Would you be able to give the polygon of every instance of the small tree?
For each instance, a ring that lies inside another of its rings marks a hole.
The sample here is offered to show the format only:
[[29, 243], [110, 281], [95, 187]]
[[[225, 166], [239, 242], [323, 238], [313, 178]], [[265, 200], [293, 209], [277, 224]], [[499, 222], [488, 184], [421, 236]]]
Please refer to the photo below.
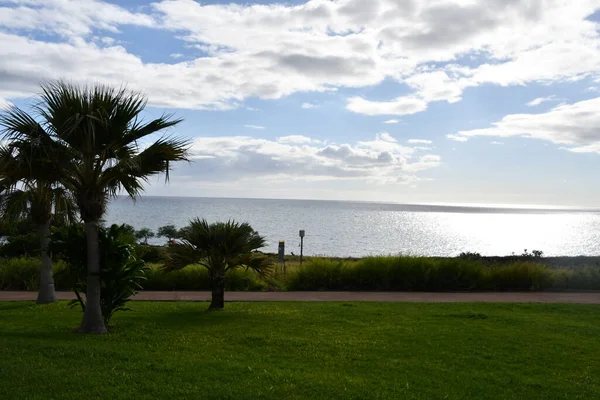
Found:
[[[13, 140], [9, 145], [0, 145], [0, 218], [4, 223], [15, 224], [22, 220], [29, 220], [35, 224], [41, 261], [40, 270], [40, 281], [37, 304], [46, 304], [56, 301], [55, 290], [52, 267], [52, 261], [48, 251], [50, 228], [52, 223], [65, 223], [74, 220], [76, 208], [74, 198], [59, 182], [60, 176], [52, 167], [51, 162], [43, 157], [44, 153], [37, 143], [26, 142], [18, 140]], [[11, 120], [4, 114], [0, 114], [0, 126], [10, 126]]]
[[16, 140], [26, 144], [34, 144], [42, 150], [45, 159], [53, 165], [51, 170], [59, 174], [59, 181], [74, 197], [86, 229], [87, 267], [87, 282], [86, 307], [79, 331], [83, 333], [102, 333], [106, 332], [101, 306], [100, 266], [98, 229], [100, 221], [105, 214], [108, 200], [123, 192], [134, 199], [140, 194], [151, 177], [165, 173], [167, 180], [173, 163], [188, 159], [188, 141], [169, 136], [163, 136], [151, 143], [149, 139], [178, 124], [180, 120], [167, 115], [145, 122], [142, 117], [147, 98], [124, 88], [117, 89], [101, 85], [80, 86], [59, 81], [42, 85], [41, 99], [33, 109], [36, 114], [32, 116], [16, 107], [12, 107], [2, 114], [3, 139], [8, 139], [11, 147]]
[[224, 306], [225, 277], [228, 271], [238, 268], [245, 268], [253, 270], [263, 277], [268, 275], [271, 271], [271, 264], [265, 256], [254, 251], [265, 246], [265, 239], [252, 229], [249, 224], [230, 221], [225, 223], [219, 222], [210, 224], [206, 221], [197, 218], [191, 221], [190, 225], [182, 230], [181, 243], [170, 244], [167, 248], [167, 255], [164, 270], [169, 271], [178, 270], [192, 264], [198, 264], [206, 268], [209, 273], [212, 296], [209, 310], [222, 310]]
[[177, 228], [173, 225], [168, 225], [160, 227], [159, 228], [157, 234], [158, 237], [166, 237], [170, 243], [171, 240], [179, 237], [179, 234]]
[[[142, 286], [147, 268], [142, 260], [135, 259], [134, 242], [126, 225], [113, 225], [109, 227], [99, 227], [98, 232], [100, 255], [101, 307], [105, 325], [108, 326], [111, 318], [116, 311], [129, 311], [126, 305]], [[63, 272], [69, 275], [73, 290], [77, 298], [70, 303], [71, 307], [79, 304], [84, 312], [86, 308], [86, 299], [80, 294], [87, 294], [87, 271], [86, 267], [87, 255], [85, 230], [83, 224], [74, 224], [60, 229], [55, 229], [52, 235], [51, 250], [66, 262], [68, 269]]]
[[151, 229], [147, 228], [143, 228], [137, 231], [136, 230], [135, 236], [138, 241], [142, 241], [143, 239], [143, 245], [148, 245], [148, 239], [152, 239], [155, 235], [153, 231]]

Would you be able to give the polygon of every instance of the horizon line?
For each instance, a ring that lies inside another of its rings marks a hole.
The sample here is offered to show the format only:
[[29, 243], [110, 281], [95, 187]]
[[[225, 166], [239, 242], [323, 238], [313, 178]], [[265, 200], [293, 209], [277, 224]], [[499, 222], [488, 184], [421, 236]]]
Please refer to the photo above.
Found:
[[[600, 206], [560, 205], [527, 204], [495, 203], [469, 203], [447, 202], [417, 203], [405, 203], [389, 201], [359, 200], [325, 199], [299, 198], [254, 197], [209, 196], [161, 195], [151, 195], [141, 194], [139, 198], [145, 197], [166, 198], [185, 198], [216, 199], [245, 200], [265, 200], [288, 201], [342, 202], [349, 203], [377, 204], [384, 205], [435, 207], [456, 208], [502, 209], [523, 210], [560, 211], [596, 211], [600, 212]], [[125, 194], [120, 194], [116, 197], [121, 197], [128, 198], [129, 196]]]

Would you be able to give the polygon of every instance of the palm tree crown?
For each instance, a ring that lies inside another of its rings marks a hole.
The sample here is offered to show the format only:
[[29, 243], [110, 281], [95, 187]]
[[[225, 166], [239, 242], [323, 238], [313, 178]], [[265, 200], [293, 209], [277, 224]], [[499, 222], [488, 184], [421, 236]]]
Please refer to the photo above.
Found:
[[178, 270], [192, 264], [198, 264], [208, 269], [213, 293], [213, 298], [210, 309], [222, 309], [224, 305], [224, 285], [226, 272], [235, 268], [244, 267], [253, 270], [262, 276], [267, 276], [271, 271], [271, 265], [263, 255], [254, 251], [265, 246], [265, 239], [261, 236], [247, 223], [239, 223], [234, 221], [220, 222], [209, 224], [206, 220], [197, 218], [190, 222], [189, 226], [182, 230], [180, 242], [171, 244], [167, 249], [167, 259], [163, 268], [167, 271]]
[[117, 89], [100, 85], [89, 88], [61, 82], [42, 85], [41, 101], [35, 108], [44, 123], [38, 123], [36, 119], [16, 107], [10, 108], [3, 117], [6, 135], [9, 139], [37, 143], [60, 174], [62, 183], [74, 192], [84, 221], [97, 219], [103, 215], [108, 198], [115, 196], [122, 190], [132, 197], [137, 197], [150, 177], [165, 172], [168, 179], [171, 162], [187, 160], [187, 141], [165, 136], [146, 146], [144, 141], [147, 137], [181, 122], [166, 115], [146, 123], [141, 120], [140, 115], [146, 104], [146, 99], [140, 94], [123, 89]]
[[140, 94], [122, 88], [117, 89], [101, 85], [86, 87], [60, 81], [42, 85], [41, 99], [34, 108], [37, 114], [35, 118], [17, 107], [8, 108], [0, 117], [5, 138], [9, 140], [9, 146], [32, 144], [40, 151], [40, 158], [52, 164], [52, 169], [58, 173], [60, 183], [73, 194], [86, 227], [88, 242], [88, 300], [81, 332], [105, 332], [99, 304], [100, 295], [98, 237], [98, 223], [105, 212], [108, 200], [123, 191], [134, 198], [142, 191], [149, 178], [165, 172], [167, 181], [172, 163], [188, 159], [188, 141], [173, 137], [163, 136], [153, 142], [149, 141], [152, 135], [176, 125], [181, 121], [168, 115], [146, 122], [142, 121], [141, 114], [146, 104], [146, 98]]
[[[41, 258], [40, 275], [40, 288], [37, 299], [37, 303], [50, 303], [56, 300], [52, 268], [52, 262], [47, 251], [49, 231], [51, 222], [66, 223], [74, 220], [75, 210], [75, 204], [71, 195], [58, 181], [60, 177], [44, 157], [37, 142], [29, 143], [20, 140], [16, 140], [9, 145], [0, 145], [0, 216], [4, 222], [13, 223], [25, 219], [30, 219], [37, 227], [37, 232], [40, 242], [40, 254]], [[4, 120], [0, 119], [0, 125]]]

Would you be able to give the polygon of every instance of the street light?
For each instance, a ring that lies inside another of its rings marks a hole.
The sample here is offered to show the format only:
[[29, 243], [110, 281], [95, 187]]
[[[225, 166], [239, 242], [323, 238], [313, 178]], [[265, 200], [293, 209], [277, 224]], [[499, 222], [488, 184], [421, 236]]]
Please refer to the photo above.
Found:
[[302, 264], [303, 260], [303, 239], [305, 235], [305, 230], [301, 230], [300, 229], [299, 234], [301, 241], [300, 248], [301, 246], [300, 253], [300, 264]]

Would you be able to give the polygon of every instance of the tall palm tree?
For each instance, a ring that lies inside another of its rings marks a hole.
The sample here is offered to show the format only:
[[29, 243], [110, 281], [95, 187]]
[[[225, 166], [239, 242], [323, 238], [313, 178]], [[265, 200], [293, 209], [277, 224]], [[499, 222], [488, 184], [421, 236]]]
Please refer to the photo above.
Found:
[[42, 159], [34, 143], [21, 148], [15, 143], [12, 147], [6, 146], [0, 146], [0, 206], [1, 218], [8, 223], [15, 223], [23, 219], [30, 219], [37, 227], [37, 233], [40, 243], [40, 252], [41, 258], [39, 290], [37, 300], [37, 304], [45, 304], [55, 302], [56, 298], [52, 268], [52, 261], [48, 253], [49, 238], [51, 221], [62, 223], [69, 222], [74, 219], [75, 204], [70, 193], [57, 183], [58, 176], [53, 171], [47, 160]]
[[209, 309], [214, 310], [222, 310], [224, 306], [225, 277], [228, 271], [238, 268], [244, 268], [251, 269], [263, 276], [267, 276], [271, 271], [271, 265], [263, 255], [254, 251], [265, 246], [265, 240], [246, 223], [238, 223], [234, 221], [212, 223], [196, 218], [190, 222], [189, 226], [182, 230], [182, 235], [179, 242], [170, 244], [167, 249], [167, 258], [163, 268], [167, 271], [178, 270], [192, 264], [198, 264], [206, 268], [209, 273], [212, 294], [212, 298]]
[[151, 143], [151, 136], [176, 125], [182, 120], [166, 115], [145, 123], [140, 116], [146, 105], [146, 98], [140, 94], [122, 88], [118, 89], [100, 85], [86, 87], [60, 82], [43, 84], [41, 98], [35, 109], [40, 122], [15, 106], [7, 110], [1, 119], [7, 139], [39, 143], [61, 176], [60, 182], [73, 194], [86, 229], [87, 253], [87, 304], [79, 331], [86, 333], [106, 333], [100, 302], [100, 275], [98, 225], [105, 212], [109, 199], [123, 192], [135, 199], [139, 195], [150, 178], [165, 172], [167, 181], [172, 162], [188, 159], [188, 141], [179, 138], [163, 136]]

